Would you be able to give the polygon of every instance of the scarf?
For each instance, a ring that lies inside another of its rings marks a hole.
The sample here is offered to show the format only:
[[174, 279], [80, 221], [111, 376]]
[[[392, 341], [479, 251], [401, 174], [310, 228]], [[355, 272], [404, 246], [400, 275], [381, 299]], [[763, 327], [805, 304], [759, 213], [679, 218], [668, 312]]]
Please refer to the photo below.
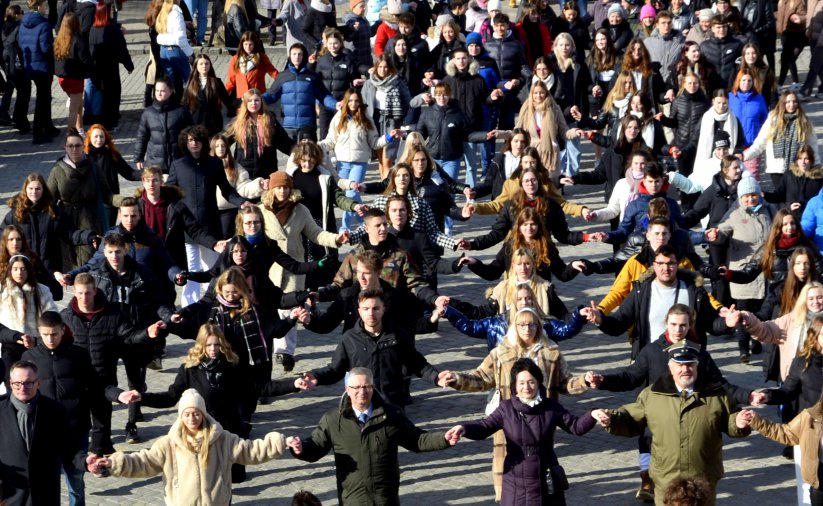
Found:
[[[796, 158], [801, 144], [797, 138], [797, 113], [787, 114], [786, 117], [788, 120], [785, 130], [781, 133], [777, 132], [773, 140], [773, 154], [776, 159], [782, 159], [783, 165], [783, 172], [787, 171], [790, 165]], [[776, 121], [776, 115], [774, 115], [772, 121]]]
[[314, 9], [324, 13], [328, 13], [332, 12], [332, 3], [324, 3], [319, 0], [311, 0], [310, 7]]
[[254, 235], [246, 235], [244, 236], [249, 243], [249, 244], [253, 246], [258, 244], [259, 243], [263, 241], [264, 236], [262, 231], [258, 231], [258, 233]]
[[146, 192], [143, 193], [144, 205], [144, 218], [146, 225], [150, 228], [160, 237], [165, 241], [166, 237], [167, 206], [165, 202], [162, 198], [162, 191], [161, 196], [156, 203], [152, 203], [148, 198]]
[[522, 403], [530, 407], [534, 407], [539, 404], [543, 400], [539, 393], [533, 398], [531, 399], [525, 399], [517, 395], [517, 399]]
[[785, 250], [789, 249], [793, 247], [798, 243], [800, 237], [798, 233], [793, 236], [788, 236], [781, 234], [781, 236], [778, 240], [778, 249]]
[[247, 74], [256, 67], [256, 62], [254, 57], [249, 55], [245, 55], [247, 56], [238, 57], [238, 66], [241, 74], [245, 75]]
[[399, 86], [399, 78], [397, 74], [392, 75], [382, 79], [378, 77], [373, 73], [369, 80], [376, 89], [384, 92], [386, 96], [384, 109], [382, 110], [382, 114], [387, 117], [399, 119], [405, 116], [404, 110], [400, 95]]
[[285, 226], [286, 223], [290, 217], [294, 208], [297, 204], [290, 198], [283, 202], [279, 202], [275, 201], [272, 204], [272, 210], [281, 226]]
[[234, 337], [243, 339], [249, 359], [254, 366], [272, 361], [271, 359], [256, 309], [253, 305], [247, 313], [239, 315], [232, 321], [229, 311], [241, 308], [240, 303], [231, 303], [218, 294], [216, 297], [217, 303], [212, 309], [209, 322], [219, 326], [227, 334], [229, 325], [234, 325], [233, 332], [238, 327], [241, 334]]
[[732, 151], [737, 144], [738, 126], [739, 122], [733, 113], [730, 110], [723, 114], [719, 114], [711, 107], [703, 116], [701, 120], [700, 132], [695, 160], [699, 161], [711, 159], [714, 152], [714, 133], [716, 130], [715, 123], [723, 123], [722, 130], [728, 133], [730, 137], [730, 151]]
[[200, 362], [198, 367], [203, 371], [210, 386], [214, 389], [219, 389], [221, 380], [223, 375], [222, 367], [226, 360], [221, 352], [215, 359], [207, 358]]
[[33, 434], [37, 400], [39, 397], [39, 393], [28, 403], [24, 403], [12, 395], [9, 398], [16, 411], [19, 429], [22, 437], [26, 444], [27, 450], [31, 450], [31, 443]]
[[532, 84], [533, 84], [539, 81], [544, 83], [547, 87], [547, 89], [552, 90], [554, 86], [555, 82], [555, 77], [553, 73], [550, 73], [548, 77], [544, 80], [539, 78], [537, 75], [533, 75]]

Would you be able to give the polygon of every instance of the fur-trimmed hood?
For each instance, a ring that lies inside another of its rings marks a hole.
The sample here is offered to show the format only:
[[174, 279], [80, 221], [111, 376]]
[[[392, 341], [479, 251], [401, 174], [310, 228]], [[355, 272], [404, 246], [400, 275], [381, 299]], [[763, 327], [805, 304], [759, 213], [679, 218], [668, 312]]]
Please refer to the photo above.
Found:
[[807, 172], [803, 173], [796, 163], [792, 163], [789, 168], [789, 169], [793, 175], [799, 178], [803, 178], [804, 177], [809, 179], [816, 180], [823, 179], [823, 166], [820, 165], [814, 166]]
[[[175, 202], [184, 198], [184, 192], [180, 187], [172, 185], [161, 185], [161, 198], [167, 202]], [[134, 197], [139, 199], [142, 198], [146, 190], [141, 186], [135, 190]]]
[[[469, 75], [474, 76], [479, 74], [480, 65], [476, 60], [472, 60], [468, 67], [467, 71]], [[452, 60], [447, 63], [445, 68], [447, 75], [454, 77], [454, 76], [458, 75], [458, 70], [456, 66]]]

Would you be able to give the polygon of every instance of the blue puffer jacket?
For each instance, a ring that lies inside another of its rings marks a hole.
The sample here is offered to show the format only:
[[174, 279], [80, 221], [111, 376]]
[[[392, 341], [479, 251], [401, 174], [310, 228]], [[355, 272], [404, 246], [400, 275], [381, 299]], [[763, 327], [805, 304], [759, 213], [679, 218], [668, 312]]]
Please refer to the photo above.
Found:
[[738, 91], [737, 95], [731, 92], [728, 95], [730, 111], [737, 117], [743, 128], [745, 140], [745, 146], [749, 146], [753, 143], [761, 128], [768, 118], [768, 107], [764, 98], [761, 94], [757, 93]]
[[801, 226], [804, 232], [809, 238], [813, 240], [818, 249], [823, 250], [823, 189], [818, 195], [810, 199], [803, 212], [801, 220]]
[[54, 75], [53, 40], [52, 31], [47, 18], [35, 11], [30, 11], [24, 15], [19, 32], [19, 47], [23, 54], [25, 72], [28, 77], [43, 75]]
[[[456, 329], [470, 337], [481, 339], [486, 337], [488, 349], [491, 350], [503, 341], [508, 329], [508, 322], [505, 314], [500, 314], [478, 320], [471, 320], [451, 306], [446, 306], [446, 316], [449, 321]], [[555, 319], [548, 319], [544, 321], [544, 329], [548, 337], [556, 342], [560, 342], [570, 339], [579, 333], [586, 321], [578, 309], [571, 313], [568, 323]]]
[[659, 193], [653, 195], [648, 192], [642, 182], [639, 186], [639, 196], [627, 206], [623, 219], [616, 230], [608, 233], [608, 237], [604, 242], [612, 244], [621, 244], [626, 241], [632, 232], [645, 230], [645, 224], [647, 221], [649, 202], [656, 197], [665, 197], [669, 207], [671, 222], [682, 228], [686, 229], [684, 220], [678, 202], [666, 196], [670, 185], [667, 181]]
[[317, 122], [317, 115], [315, 111], [315, 101], [321, 102], [327, 109], [336, 110], [336, 101], [329, 93], [318, 74], [303, 66], [295, 68], [290, 62], [284, 71], [280, 72], [272, 86], [263, 96], [265, 101], [270, 104], [281, 101], [281, 122], [284, 128], [291, 129], [310, 127], [316, 128]]

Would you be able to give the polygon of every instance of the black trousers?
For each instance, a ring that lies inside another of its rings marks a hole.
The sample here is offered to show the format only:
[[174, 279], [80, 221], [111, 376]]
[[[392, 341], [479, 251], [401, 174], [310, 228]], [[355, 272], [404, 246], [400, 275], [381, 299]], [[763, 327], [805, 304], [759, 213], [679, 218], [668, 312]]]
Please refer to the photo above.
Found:
[[803, 32], [799, 33], [785, 33], [781, 35], [782, 46], [781, 55], [781, 67], [778, 80], [778, 85], [783, 85], [789, 72], [791, 72], [792, 82], [798, 82], [798, 73], [796, 61], [805, 46], [808, 45], [808, 40]]
[[31, 78], [36, 90], [36, 98], [33, 127], [33, 134], [36, 136], [42, 136], [47, 134], [54, 126], [52, 121], [51, 106], [52, 95], [51, 88], [53, 77], [52, 75], [39, 75]]

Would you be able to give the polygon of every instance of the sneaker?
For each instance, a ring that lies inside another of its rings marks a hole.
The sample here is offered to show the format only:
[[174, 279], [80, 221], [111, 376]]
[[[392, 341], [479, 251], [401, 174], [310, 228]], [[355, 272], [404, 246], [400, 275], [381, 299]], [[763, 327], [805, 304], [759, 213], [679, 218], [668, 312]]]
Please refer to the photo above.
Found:
[[792, 91], [798, 91], [802, 89], [802, 84], [794, 82], [790, 85], [789, 86], [789, 90]]
[[125, 429], [126, 437], [125, 436], [126, 443], [131, 444], [139, 443], [140, 439], [138, 431], [136, 425], [127, 425]]
[[149, 362], [146, 367], [151, 370], [158, 371], [163, 369], [162, 362], [162, 358], [156, 357]]
[[654, 502], [654, 483], [649, 476], [648, 471], [644, 471], [640, 473], [641, 479], [641, 484], [640, 488], [636, 491], [636, 500], [644, 502]]
[[285, 372], [291, 372], [294, 368], [295, 364], [295, 360], [293, 356], [289, 354], [281, 353], [275, 354], [275, 362], [282, 365]]
[[743, 364], [749, 364], [750, 362], [750, 354], [746, 353], [740, 355], [740, 362]]

